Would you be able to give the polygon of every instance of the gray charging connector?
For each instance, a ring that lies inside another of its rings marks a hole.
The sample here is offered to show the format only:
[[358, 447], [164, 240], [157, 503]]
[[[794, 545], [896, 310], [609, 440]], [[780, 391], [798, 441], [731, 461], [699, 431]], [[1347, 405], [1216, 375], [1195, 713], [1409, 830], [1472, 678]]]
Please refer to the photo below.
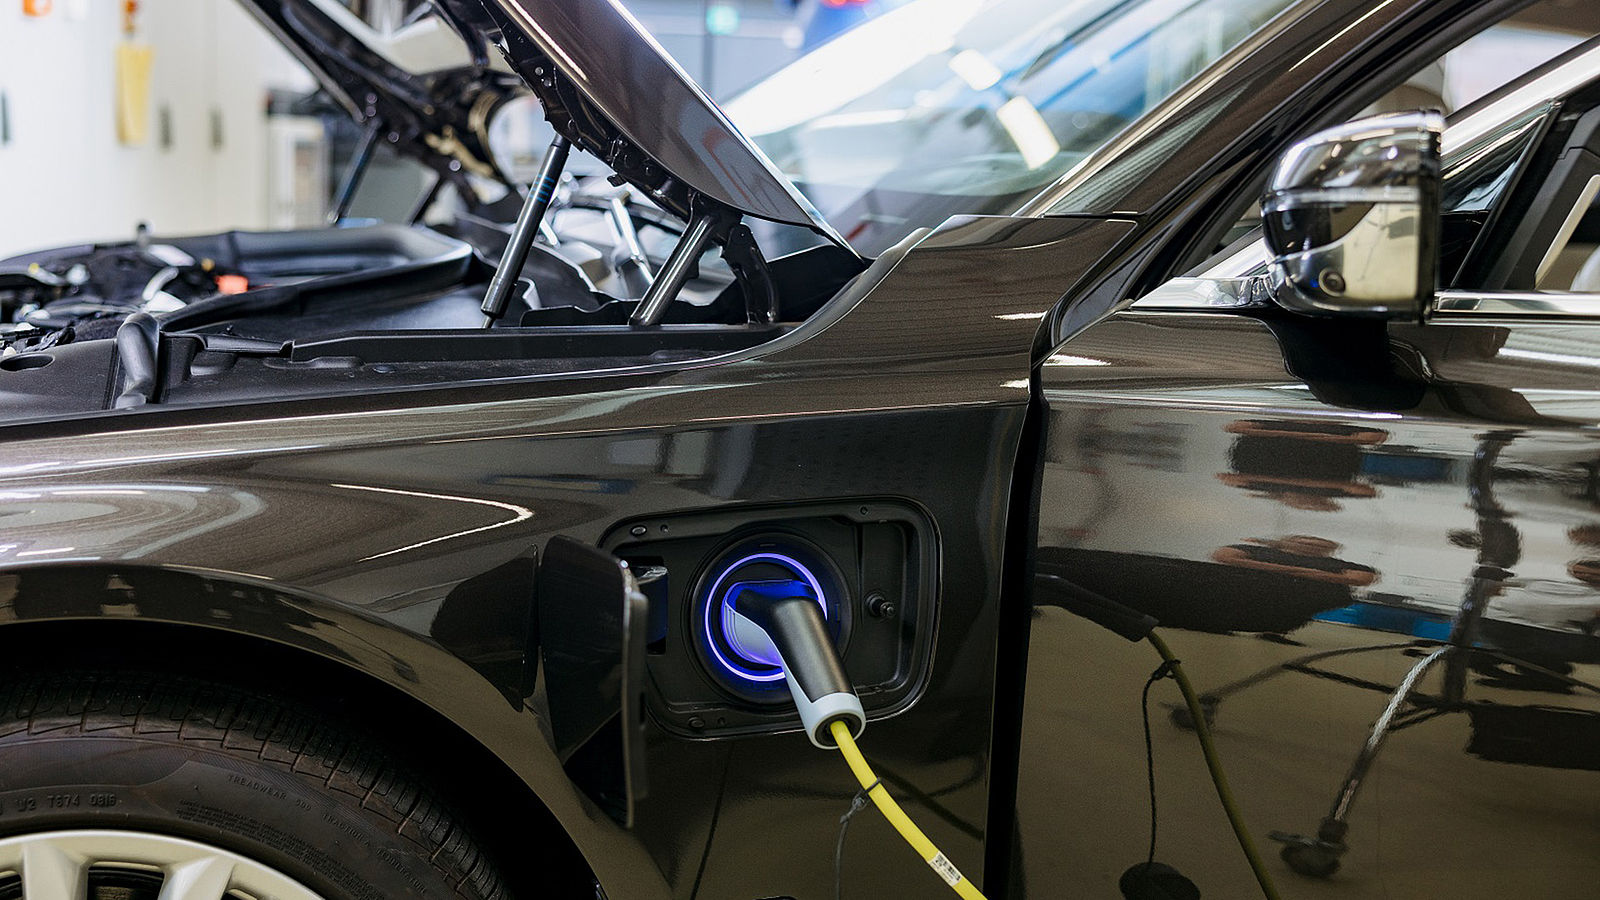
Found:
[[859, 736], [865, 725], [864, 709], [846, 674], [816, 597], [805, 582], [793, 581], [740, 582], [728, 590], [733, 599], [730, 641], [735, 652], [749, 660], [781, 668], [811, 743], [824, 750], [837, 747], [829, 728], [835, 720], [844, 722], [854, 736]]

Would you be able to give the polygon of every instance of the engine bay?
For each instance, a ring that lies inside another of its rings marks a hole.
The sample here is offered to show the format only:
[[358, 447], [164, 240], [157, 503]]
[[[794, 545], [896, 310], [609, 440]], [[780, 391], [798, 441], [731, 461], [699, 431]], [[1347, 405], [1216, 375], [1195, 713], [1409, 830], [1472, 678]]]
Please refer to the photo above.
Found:
[[[42, 419], [153, 406], [233, 404], [678, 364], [746, 350], [785, 334], [817, 312], [868, 265], [781, 172], [717, 111], [713, 103], [626, 20], [611, 22], [610, 40], [648, 62], [639, 82], [674, 98], [680, 114], [668, 120], [630, 103], [631, 91], [556, 64], [557, 46], [517, 40], [517, 23], [469, 3], [443, 17], [463, 40], [465, 66], [425, 73], [406, 70], [352, 38], [321, 8], [294, 4], [257, 8], [268, 28], [297, 50], [318, 79], [320, 93], [364, 130], [329, 205], [329, 227], [279, 231], [233, 231], [182, 237], [157, 236], [141, 224], [132, 240], [71, 246], [0, 260], [0, 420]], [[408, 211], [387, 222], [351, 218], [350, 204], [380, 143], [408, 156], [436, 175]], [[554, 134], [536, 177], [514, 176], [490, 153], [489, 118], [523, 90], [531, 91]], [[567, 171], [569, 151], [596, 164], [597, 172]], [[504, 71], [489, 64], [487, 34], [497, 35]], [[569, 42], [592, 46], [594, 35], [568, 35]]]
[[[463, 212], [435, 226], [373, 223], [294, 231], [225, 233], [167, 239], [141, 230], [133, 241], [59, 248], [0, 262], [0, 417], [27, 418], [154, 404], [241, 402], [681, 362], [742, 350], [770, 340], [805, 320], [859, 270], [860, 261], [826, 244], [763, 263], [758, 286], [736, 275], [713, 248], [702, 255], [659, 324], [645, 329], [628, 320], [677, 235], [672, 217], [646, 205], [569, 193], [538, 241], [528, 246], [504, 315], [487, 323], [480, 306], [513, 231], [508, 225]], [[752, 308], [751, 293], [776, 309], [770, 317]]]

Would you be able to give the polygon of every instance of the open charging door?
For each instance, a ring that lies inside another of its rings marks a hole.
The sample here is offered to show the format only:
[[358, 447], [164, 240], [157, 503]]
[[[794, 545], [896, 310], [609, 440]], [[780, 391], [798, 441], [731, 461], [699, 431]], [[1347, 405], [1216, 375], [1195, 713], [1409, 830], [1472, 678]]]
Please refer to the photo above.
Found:
[[550, 724], [557, 754], [572, 781], [619, 823], [632, 827], [635, 803], [645, 795], [644, 719], [645, 659], [648, 616], [646, 600], [625, 563], [606, 552], [560, 535], [547, 542], [536, 576], [537, 615]]

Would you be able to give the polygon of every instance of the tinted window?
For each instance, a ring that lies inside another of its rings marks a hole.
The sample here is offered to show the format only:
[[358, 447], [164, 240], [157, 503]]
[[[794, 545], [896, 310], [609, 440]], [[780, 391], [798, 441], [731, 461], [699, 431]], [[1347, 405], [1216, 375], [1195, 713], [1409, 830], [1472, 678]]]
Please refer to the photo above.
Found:
[[832, 41], [725, 105], [730, 116], [817, 204], [831, 222], [867, 252], [875, 253], [916, 227], [937, 225], [951, 214], [1010, 211], [1173, 92], [1292, 2], [1288, 0], [990, 0], [916, 0]]

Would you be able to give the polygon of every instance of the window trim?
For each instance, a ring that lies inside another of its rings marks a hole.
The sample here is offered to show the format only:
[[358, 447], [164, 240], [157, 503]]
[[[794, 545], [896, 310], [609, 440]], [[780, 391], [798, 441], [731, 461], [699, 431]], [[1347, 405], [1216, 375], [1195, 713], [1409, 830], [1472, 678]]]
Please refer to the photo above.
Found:
[[1428, 321], [1482, 322], [1486, 319], [1540, 321], [1587, 321], [1600, 322], [1600, 293], [1561, 291], [1491, 291], [1450, 289], [1436, 292], [1426, 315]]

